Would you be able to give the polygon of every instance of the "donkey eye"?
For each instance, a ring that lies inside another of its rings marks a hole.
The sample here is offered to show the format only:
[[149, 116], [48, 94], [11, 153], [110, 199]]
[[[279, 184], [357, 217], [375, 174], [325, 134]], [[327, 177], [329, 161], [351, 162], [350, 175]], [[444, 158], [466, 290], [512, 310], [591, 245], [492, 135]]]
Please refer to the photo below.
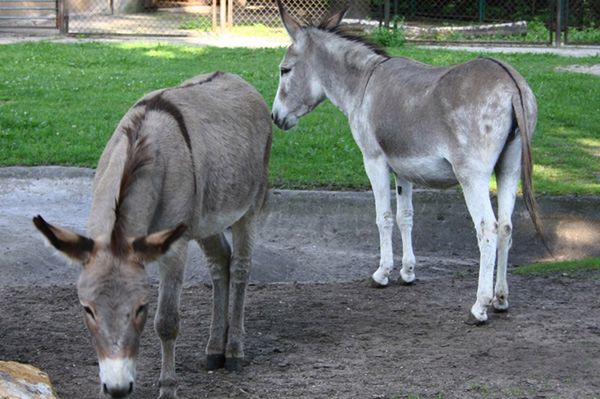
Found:
[[147, 305], [145, 304], [140, 306], [139, 306], [136, 312], [136, 318], [141, 316], [146, 310], [147, 309]]
[[95, 320], [95, 316], [93, 311], [90, 307], [86, 306], [83, 306], [84, 310], [91, 318]]
[[282, 76], [288, 74], [290, 71], [291, 73], [291, 68], [282, 67], [281, 70], [280, 68], [281, 74]]

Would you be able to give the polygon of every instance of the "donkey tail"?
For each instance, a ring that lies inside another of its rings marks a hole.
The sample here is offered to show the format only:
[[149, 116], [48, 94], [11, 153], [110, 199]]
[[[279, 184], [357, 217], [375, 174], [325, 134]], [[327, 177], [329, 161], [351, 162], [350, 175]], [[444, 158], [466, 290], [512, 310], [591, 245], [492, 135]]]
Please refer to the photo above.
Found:
[[543, 244], [547, 251], [552, 254], [543, 231], [542, 223], [539, 214], [539, 207], [536, 200], [532, 181], [533, 163], [531, 148], [531, 139], [534, 133], [530, 131], [530, 122], [527, 117], [527, 113], [525, 99], [526, 92], [524, 79], [509, 65], [499, 60], [489, 57], [483, 57], [502, 67], [514, 83], [517, 91], [512, 98], [512, 104], [515, 117], [520, 134], [522, 147], [521, 166], [521, 176], [524, 202], [535, 229]]

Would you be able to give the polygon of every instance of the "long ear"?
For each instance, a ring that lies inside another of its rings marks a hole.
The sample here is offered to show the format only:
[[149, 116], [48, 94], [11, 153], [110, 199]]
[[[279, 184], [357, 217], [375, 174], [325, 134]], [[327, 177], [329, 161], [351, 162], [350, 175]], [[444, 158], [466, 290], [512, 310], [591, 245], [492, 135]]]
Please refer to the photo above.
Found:
[[335, 13], [323, 21], [319, 26], [322, 29], [327, 30], [331, 30], [335, 28], [340, 24], [348, 10], [349, 7], [347, 3], [343, 9], [342, 9], [336, 13]]
[[292, 40], [295, 41], [299, 32], [302, 28], [302, 25], [293, 18], [287, 11], [284, 7], [282, 0], [277, 0], [277, 3], [279, 11], [283, 24]]
[[183, 235], [187, 228], [185, 224], [181, 223], [175, 227], [145, 236], [134, 239], [132, 244], [133, 252], [145, 262], [151, 262], [157, 259], [168, 251], [171, 245]]
[[79, 235], [68, 230], [56, 227], [49, 224], [39, 215], [33, 218], [33, 222], [35, 226], [47, 239], [52, 246], [69, 258], [83, 263], [89, 259], [94, 247], [94, 242], [92, 239]]

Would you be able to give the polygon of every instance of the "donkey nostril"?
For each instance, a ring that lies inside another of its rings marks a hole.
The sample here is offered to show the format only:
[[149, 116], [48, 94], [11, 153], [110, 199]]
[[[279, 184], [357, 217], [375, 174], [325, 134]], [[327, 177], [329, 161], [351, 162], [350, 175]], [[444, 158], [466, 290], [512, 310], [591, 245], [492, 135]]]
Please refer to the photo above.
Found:
[[131, 394], [133, 391], [133, 382], [130, 382], [129, 389], [128, 393]]
[[108, 395], [108, 389], [106, 385], [107, 384], [102, 384], [103, 392], [104, 394]]

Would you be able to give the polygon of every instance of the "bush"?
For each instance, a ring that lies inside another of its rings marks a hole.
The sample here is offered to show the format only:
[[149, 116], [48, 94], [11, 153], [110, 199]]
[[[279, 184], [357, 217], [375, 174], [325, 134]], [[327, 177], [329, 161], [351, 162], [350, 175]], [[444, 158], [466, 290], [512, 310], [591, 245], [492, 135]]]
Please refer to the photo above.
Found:
[[393, 28], [384, 27], [380, 27], [375, 29], [371, 32], [370, 39], [384, 47], [400, 47], [404, 45], [406, 41], [406, 39], [403, 27], [402, 21], [395, 18], [393, 22]]

